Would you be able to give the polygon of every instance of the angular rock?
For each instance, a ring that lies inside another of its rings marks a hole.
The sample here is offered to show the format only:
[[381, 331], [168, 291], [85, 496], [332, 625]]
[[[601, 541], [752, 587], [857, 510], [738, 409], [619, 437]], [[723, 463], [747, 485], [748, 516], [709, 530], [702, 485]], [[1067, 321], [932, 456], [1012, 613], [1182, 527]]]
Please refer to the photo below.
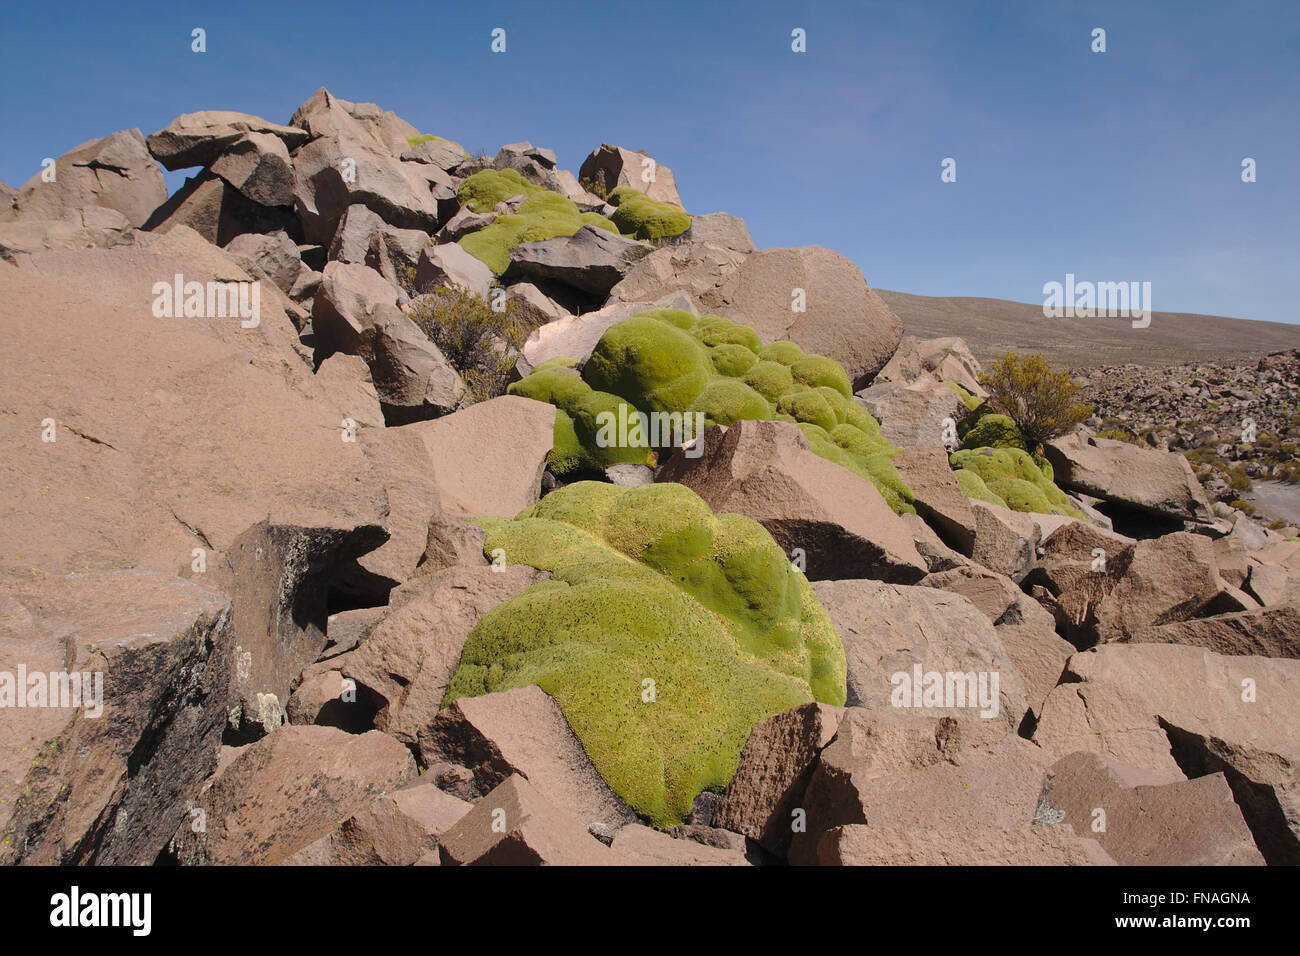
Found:
[[253, 132], [246, 134], [226, 149], [210, 168], [213, 173], [219, 176], [242, 194], [245, 198], [264, 206], [291, 206], [294, 198], [294, 174], [288, 151], [283, 141], [274, 134]]
[[683, 292], [692, 300], [692, 311], [696, 300], [707, 311], [711, 311], [721, 302], [718, 291], [729, 276], [736, 272], [745, 261], [746, 253], [728, 249], [705, 242], [692, 241], [693, 232], [687, 232], [685, 239], [657, 249], [635, 263], [610, 292], [610, 301], [643, 301]]
[[1040, 533], [1034, 521], [1024, 514], [971, 498], [970, 503], [975, 516], [975, 540], [971, 555], [974, 561], [995, 572], [1006, 575], [1016, 582], [1024, 580], [1036, 563]]
[[76, 216], [89, 207], [101, 207], [119, 212], [135, 227], [141, 227], [168, 196], [161, 171], [148, 152], [143, 136], [137, 128], [113, 133], [106, 137], [86, 142], [58, 158], [54, 164], [55, 180], [48, 182], [43, 179], [44, 169], [32, 177], [17, 193], [10, 204], [0, 205], [0, 222], [19, 220], [62, 220]]
[[1102, 645], [1071, 657], [1061, 684], [1050, 694], [1033, 738], [1053, 761], [1081, 749], [1156, 774], [1160, 783], [1224, 772], [1261, 853], [1270, 864], [1300, 862], [1300, 778], [1300, 739], [1296, 734], [1300, 661], [1257, 657], [1221, 656], [1200, 648], [1163, 644]]
[[522, 378], [543, 362], [555, 357], [565, 357], [577, 360], [580, 365], [586, 362], [600, 339], [611, 326], [639, 312], [654, 308], [674, 308], [696, 313], [688, 295], [677, 293], [652, 302], [614, 303], [599, 310], [560, 318], [534, 329], [524, 344], [523, 353], [515, 367]]
[[385, 424], [379, 398], [371, 378], [371, 372], [364, 358], [335, 352], [317, 368], [316, 376], [323, 388], [346, 418], [363, 427], [382, 428]]
[[728, 427], [712, 426], [704, 433], [702, 455], [693, 459], [682, 453], [674, 455], [655, 477], [658, 482], [680, 482], [699, 494], [717, 513], [741, 513], [760, 522], [789, 555], [802, 548], [809, 579], [868, 577], [907, 582], [920, 580], [927, 568], [914, 546], [909, 532], [871, 482], [813, 453], [807, 439], [795, 424], [744, 419]]
[[[232, 663], [233, 638], [228, 598], [209, 587], [155, 571], [125, 570], [0, 578], [0, 702], [6, 714], [0, 728], [0, 854], [2, 863], [150, 865], [186, 816], [185, 806], [216, 767]], [[55, 673], [71, 677], [66, 686], [47, 679]]]
[[309, 137], [308, 131], [291, 126], [282, 126], [250, 114], [217, 110], [182, 114], [165, 128], [149, 136], [146, 142], [149, 152], [168, 170], [210, 165], [224, 152], [247, 134], [271, 134], [278, 138], [287, 149], [292, 150], [306, 142]]
[[330, 662], [358, 685], [357, 707], [374, 711], [374, 726], [413, 748], [440, 710], [447, 686], [456, 670], [465, 639], [484, 614], [545, 576], [525, 566], [511, 566], [500, 572], [484, 567], [454, 567], [423, 578], [404, 589], [400, 605], [389, 612], [358, 647]]
[[575, 235], [519, 244], [510, 253], [512, 266], [527, 275], [563, 283], [581, 291], [605, 297], [634, 263], [650, 253], [653, 247], [647, 243], [625, 238], [607, 230], [587, 224], [582, 226]]
[[440, 839], [439, 850], [442, 865], [483, 865], [506, 866], [533, 865], [608, 865], [617, 861], [612, 851], [589, 834], [577, 820], [551, 803], [521, 776], [513, 775], [481, 800]]
[[515, 773], [523, 776], [543, 797], [577, 817], [584, 825], [598, 822], [616, 828], [636, 821], [636, 815], [615, 795], [592, 765], [556, 702], [534, 684], [523, 688], [472, 698], [460, 698], [438, 714], [419, 734], [420, 760], [429, 765], [441, 759], [469, 767], [480, 790], [489, 791]]
[[888, 828], [860, 825], [847, 825], [828, 830], [818, 847], [816, 863], [830, 866], [1088, 866], [1116, 864], [1095, 841], [1082, 839], [1068, 826], [1037, 826], [1027, 829], [1004, 829], [999, 827], [933, 828]]
[[[814, 582], [814, 591], [832, 619], [843, 644], [848, 668], [848, 705], [880, 710], [898, 706], [926, 716], [949, 716], [1000, 722], [1008, 731], [1017, 728], [1028, 706], [1024, 686], [988, 619], [965, 598], [935, 589], [856, 580]], [[940, 674], [942, 698], [922, 697], [922, 686], [928, 689], [931, 672]], [[916, 682], [917, 671], [926, 676], [921, 687]]]
[[438, 286], [462, 286], [487, 301], [496, 277], [490, 267], [469, 253], [456, 242], [442, 245], [427, 245], [421, 250], [415, 275], [415, 288], [422, 293], [428, 293]]
[[307, 267], [302, 260], [296, 245], [284, 230], [278, 230], [268, 234], [241, 234], [227, 243], [224, 250], [251, 274], [264, 276], [288, 296]]
[[1080, 752], [1066, 756], [1051, 766], [1039, 806], [1084, 837], [1096, 840], [1120, 866], [1235, 866], [1264, 864], [1223, 773], [1216, 773], [1183, 782], [1159, 783], [1142, 770], [1123, 766], [1093, 753]]
[[313, 326], [317, 364], [337, 352], [366, 356], [376, 328], [391, 316], [399, 301], [400, 291], [374, 270], [359, 263], [327, 262], [313, 305]]
[[0, 258], [12, 262], [19, 256], [45, 250], [68, 250], [95, 247], [109, 247], [129, 240], [132, 225], [123, 215], [115, 210], [97, 206], [92, 206], [70, 214], [65, 219], [51, 220], [25, 219], [0, 223]]
[[393, 790], [417, 776], [414, 760], [400, 743], [376, 731], [354, 736], [327, 726], [285, 726], [262, 740], [238, 750], [195, 801], [195, 809], [203, 812], [205, 832], [194, 832], [188, 820], [178, 828], [169, 850], [177, 861], [186, 865], [275, 865], [329, 833], [383, 792]]
[[178, 191], [150, 213], [142, 228], [164, 234], [178, 226], [188, 226], [214, 245], [225, 246], [238, 236], [247, 233], [268, 233], [285, 230], [291, 236], [298, 236], [299, 226], [291, 211], [280, 207], [266, 207], [247, 198], [218, 176], [205, 170], [187, 181]]
[[755, 251], [755, 247], [749, 234], [743, 219], [723, 212], [716, 212], [692, 217], [689, 238], [693, 241], [739, 253], [749, 253]]
[[875, 384], [857, 394], [858, 400], [881, 424], [881, 430], [885, 437], [903, 449], [918, 446], [937, 446], [942, 444], [946, 423], [951, 421], [955, 436], [955, 423], [965, 415], [966, 409], [956, 392], [944, 384], [923, 380], [909, 385], [902, 385], [891, 383]]
[[606, 194], [621, 186], [629, 186], [647, 194], [650, 198], [682, 206], [671, 169], [657, 163], [643, 151], [632, 151], [608, 144], [602, 144], [600, 148], [592, 152], [583, 162], [579, 171], [580, 180], [596, 183]]
[[1222, 655], [1256, 655], [1273, 658], [1300, 658], [1300, 600], [1296, 603], [1252, 609], [1148, 627], [1136, 631], [1127, 637], [1128, 641], [1146, 643], [1168, 643], [1201, 647]]
[[970, 502], [961, 491], [949, 463], [948, 453], [943, 447], [934, 445], [922, 445], [901, 449], [892, 459], [895, 468], [904, 482], [912, 491], [917, 508], [928, 521], [959, 552], [968, 555], [972, 552], [975, 540], [976, 518]]
[[716, 826], [741, 833], [757, 842], [770, 853], [782, 858], [786, 855], [793, 832], [794, 812], [800, 805], [818, 755], [834, 736], [844, 713], [843, 708], [817, 703], [810, 703], [765, 719], [754, 727], [742, 751], [738, 767], [719, 804], [713, 822]]
[[629, 861], [634, 865], [693, 866], [749, 866], [743, 850], [712, 847], [689, 839], [675, 838], [667, 833], [650, 828], [634, 822], [618, 830], [611, 844], [612, 852], [633, 858]]
[[1209, 503], [1186, 458], [1177, 454], [1140, 448], [1127, 442], [1108, 440], [1075, 432], [1046, 443], [1044, 453], [1053, 467], [1057, 484], [1067, 490], [1082, 492], [1156, 515], [1188, 521], [1207, 522], [1211, 519]]

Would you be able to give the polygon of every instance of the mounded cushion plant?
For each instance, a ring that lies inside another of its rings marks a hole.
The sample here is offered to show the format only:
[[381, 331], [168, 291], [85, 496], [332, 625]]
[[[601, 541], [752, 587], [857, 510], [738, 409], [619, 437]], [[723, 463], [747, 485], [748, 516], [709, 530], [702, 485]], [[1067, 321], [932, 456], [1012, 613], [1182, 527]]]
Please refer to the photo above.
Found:
[[675, 236], [684, 232], [691, 226], [691, 217], [680, 207], [674, 204], [653, 199], [630, 186], [620, 186], [608, 194], [607, 201], [617, 207], [611, 218], [622, 234], [645, 240]]
[[[705, 424], [727, 425], [746, 419], [798, 422], [816, 453], [845, 467], [874, 484], [896, 513], [914, 513], [912, 494], [891, 463], [897, 448], [883, 437], [878, 423], [853, 399], [850, 382], [842, 366], [827, 357], [806, 353], [794, 342], [782, 341], [764, 346], [755, 330], [716, 315], [697, 316], [683, 310], [657, 309], [641, 312], [610, 327], [599, 340], [580, 376], [593, 390], [620, 398], [637, 411], [648, 413], [704, 413]], [[573, 416], [567, 404], [540, 396], [548, 393], [554, 368], [540, 369], [510, 387], [509, 392], [548, 401]], [[557, 420], [556, 444], [573, 441]], [[588, 448], [587, 460], [601, 461], [601, 450]], [[581, 463], [583, 458], [566, 450], [563, 461]]]
[[[1053, 482], [1050, 473], [1045, 473], [1033, 455], [1019, 448], [982, 447], [955, 451], [950, 457], [950, 464], [956, 470], [959, 483], [966, 496], [988, 501], [990, 494], [1001, 505], [1020, 512], [1053, 513], [1083, 519], [1082, 515], [1070, 505], [1068, 498]], [[963, 472], [976, 476], [979, 483], [968, 477], [963, 477]]]
[[683, 823], [697, 794], [728, 785], [751, 727], [768, 716], [813, 700], [839, 705], [845, 702], [845, 657], [833, 625], [803, 575], [795, 571], [783, 551], [757, 522], [734, 513], [717, 515], [685, 486], [665, 483], [631, 489], [586, 480], [558, 489], [512, 519], [480, 519], [487, 533], [485, 554], [502, 548], [507, 562], [529, 565], [553, 575], [487, 613], [469, 635], [444, 701], [537, 684], [556, 700], [596, 768], [615, 792], [654, 826]]
[[462, 247], [501, 275], [510, 265], [510, 253], [518, 244], [573, 235], [586, 223], [615, 233], [619, 230], [611, 221], [595, 213], [582, 213], [567, 197], [527, 182], [516, 170], [483, 170], [465, 179], [458, 188], [458, 196], [462, 204], [477, 212], [491, 211], [497, 203], [521, 194], [526, 197], [516, 212], [498, 216], [492, 223], [459, 239]]

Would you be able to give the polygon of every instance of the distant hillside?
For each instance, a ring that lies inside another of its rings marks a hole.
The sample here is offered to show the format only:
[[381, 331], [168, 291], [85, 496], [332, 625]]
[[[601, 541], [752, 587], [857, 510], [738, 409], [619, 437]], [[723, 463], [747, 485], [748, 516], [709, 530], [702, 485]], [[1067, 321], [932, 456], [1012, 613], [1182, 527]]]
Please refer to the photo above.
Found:
[[1195, 314], [1155, 312], [1147, 329], [1133, 329], [1128, 318], [1050, 319], [1043, 317], [1042, 306], [988, 298], [954, 297], [929, 297], [879, 289], [875, 290], [903, 322], [907, 333], [921, 338], [961, 335], [982, 363], [997, 358], [1007, 351], [1037, 351], [1064, 367], [1085, 367], [1131, 363], [1154, 366], [1248, 357], [1282, 349], [1300, 347], [1300, 326]]

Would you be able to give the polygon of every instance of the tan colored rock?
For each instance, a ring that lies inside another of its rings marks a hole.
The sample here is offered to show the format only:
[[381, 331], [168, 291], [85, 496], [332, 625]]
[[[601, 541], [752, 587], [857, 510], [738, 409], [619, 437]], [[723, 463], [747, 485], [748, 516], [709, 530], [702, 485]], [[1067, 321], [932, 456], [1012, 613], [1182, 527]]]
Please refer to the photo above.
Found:
[[264, 206], [292, 206], [294, 193], [294, 173], [288, 150], [281, 139], [270, 133], [249, 132], [226, 148], [209, 169], [250, 200]]
[[918, 510], [959, 552], [969, 555], [974, 547], [976, 520], [969, 501], [962, 493], [951, 468], [947, 451], [938, 444], [901, 448], [892, 461], [901, 478], [912, 490]]
[[1126, 639], [1133, 642], [1148, 643], [1168, 643], [1201, 647], [1222, 655], [1256, 655], [1273, 658], [1300, 658], [1300, 602], [1263, 607], [1147, 627], [1130, 634]]
[[676, 308], [694, 312], [694, 307], [688, 296], [676, 294], [652, 302], [646, 301], [614, 303], [596, 311], [560, 318], [534, 329], [525, 342], [522, 355], [516, 367], [521, 376], [526, 375], [543, 362], [556, 357], [567, 357], [585, 363], [604, 333], [614, 324], [639, 312], [655, 308]]
[[999, 827], [931, 828], [900, 829], [848, 824], [828, 831], [818, 847], [817, 862], [822, 866], [1082, 866], [1115, 865], [1096, 841], [1082, 839], [1068, 826], [1038, 826], [1027, 829], [1004, 829]]
[[922, 379], [909, 384], [885, 383], [875, 384], [857, 393], [858, 401], [880, 422], [883, 435], [897, 446], [907, 449], [917, 446], [939, 446], [944, 439], [945, 427], [950, 421], [955, 435], [955, 423], [965, 415], [966, 409], [961, 399], [953, 389], [937, 381]]
[[1007, 576], [1017, 582], [1024, 580], [1036, 563], [1040, 532], [1034, 521], [1024, 514], [971, 498], [970, 502], [975, 518], [975, 540], [971, 555], [972, 560], [988, 569]]
[[645, 151], [632, 151], [608, 144], [603, 144], [583, 161], [578, 174], [580, 180], [596, 183], [606, 194], [621, 186], [629, 186], [657, 200], [682, 206], [671, 169], [655, 162]]
[[246, 197], [220, 177], [206, 169], [185, 181], [181, 188], [151, 211], [141, 228], [152, 232], [167, 233], [179, 226], [189, 227], [213, 245], [225, 246], [240, 235], [251, 233], [264, 234], [280, 230], [297, 234], [298, 226], [292, 210], [281, 207], [267, 207]]
[[441, 838], [439, 848], [442, 865], [518, 866], [525, 865], [610, 865], [619, 859], [610, 849], [590, 835], [577, 820], [547, 800], [523, 777], [514, 774], [482, 799]]
[[428, 293], [438, 286], [462, 286], [485, 300], [489, 298], [491, 288], [497, 280], [491, 268], [468, 252], [460, 244], [452, 243], [437, 245], [427, 245], [421, 249], [414, 280], [416, 289], [422, 293]]
[[500, 572], [484, 567], [455, 567], [420, 579], [394, 593], [395, 606], [357, 648], [337, 658], [331, 663], [358, 685], [357, 706], [375, 708], [374, 725], [412, 748], [441, 708], [447, 686], [455, 672], [466, 637], [485, 613], [544, 577], [542, 573], [523, 566], [511, 566]]
[[694, 490], [715, 512], [744, 514], [763, 525], [788, 554], [802, 548], [806, 559], [805, 571], [810, 579], [869, 577], [906, 582], [920, 580], [927, 567], [913, 544], [910, 532], [871, 483], [848, 470], [813, 453], [804, 434], [792, 423], [744, 420], [727, 427], [713, 426], [703, 434], [703, 454], [693, 459], [684, 453], [674, 455], [656, 476], [656, 480], [678, 482]]
[[102, 207], [120, 212], [134, 227], [140, 227], [167, 198], [162, 172], [149, 154], [139, 129], [130, 129], [86, 142], [57, 158], [54, 163], [55, 179], [44, 181], [45, 169], [37, 173], [14, 196], [11, 204], [0, 204], [0, 222], [20, 220], [64, 220], [90, 207]]
[[1300, 661], [1257, 657], [1221, 656], [1200, 648], [1163, 644], [1103, 645], [1070, 658], [1063, 681], [1049, 696], [1033, 738], [1053, 761], [1081, 749], [1156, 774], [1162, 783], [1224, 771], [1260, 851], [1271, 864], [1300, 861], [1300, 797], [1300, 736], [1296, 735]]
[[1062, 758], [1051, 767], [1040, 803], [1040, 812], [1073, 827], [1078, 835], [1095, 840], [1118, 864], [1128, 866], [1207, 866], [1264, 864], [1223, 773], [1216, 773], [1183, 782], [1159, 783], [1141, 769], [1125, 767], [1093, 753], [1078, 752]]
[[585, 224], [573, 235], [522, 243], [510, 252], [511, 267], [537, 279], [555, 281], [593, 295], [607, 296], [636, 261], [649, 254], [653, 247], [648, 243], [627, 238], [603, 228]]
[[375, 731], [355, 736], [327, 726], [285, 726], [254, 744], [239, 749], [194, 803], [205, 819], [205, 832], [194, 832], [188, 820], [177, 829], [170, 852], [185, 865], [275, 865], [329, 833], [383, 792], [391, 791], [417, 776], [413, 759], [403, 746], [392, 738]]
[[438, 863], [438, 839], [471, 809], [471, 804], [442, 791], [424, 776], [388, 794], [380, 796], [342, 823], [337, 829], [287, 858], [285, 865], [381, 866], [407, 866], [419, 864], [427, 855], [432, 866]]
[[697, 301], [706, 312], [719, 304], [718, 291], [728, 276], [736, 272], [745, 261], [746, 253], [709, 243], [689, 240], [660, 247], [632, 265], [620, 281], [610, 291], [609, 302], [638, 302], [659, 298], [676, 293], [684, 293], [692, 303], [690, 310], [695, 311]]
[[1187, 460], [1178, 454], [1140, 448], [1130, 443], [1087, 436], [1080, 431], [1046, 443], [1044, 453], [1053, 467], [1056, 483], [1066, 490], [1082, 492], [1153, 514], [1183, 520], [1206, 522], [1211, 520], [1209, 503]]
[[297, 127], [279, 125], [253, 115], [231, 111], [214, 110], [183, 114], [174, 119], [167, 127], [149, 136], [147, 142], [148, 151], [168, 170], [210, 165], [227, 149], [248, 133], [273, 134], [290, 150], [307, 142], [310, 133]]
[[109, 247], [129, 240], [131, 224], [122, 214], [113, 209], [97, 206], [90, 207], [69, 213], [65, 218], [54, 220], [21, 219], [16, 221], [0, 221], [0, 258], [13, 263], [21, 255], [48, 250], [68, 250], [95, 247]]
[[371, 378], [371, 372], [364, 358], [343, 353], [335, 353], [323, 361], [316, 371], [316, 376], [325, 392], [333, 401], [344, 417], [363, 427], [382, 428], [385, 424], [380, 402]]
[[[742, 267], [726, 276], [716, 295], [719, 304], [711, 310], [755, 329], [765, 343], [789, 338], [808, 351], [829, 356], [842, 364], [855, 388], [862, 387], [889, 361], [902, 336], [902, 323], [868, 286], [857, 266], [836, 252], [813, 246], [790, 249], [764, 249], [748, 255]], [[802, 289], [806, 296], [806, 311], [792, 311], [795, 289]]]
[[[966, 598], [939, 590], [863, 580], [814, 582], [814, 590], [833, 621], [844, 647], [847, 664], [848, 704], [872, 709], [903, 708], [918, 714], [969, 718], [1001, 723], [1007, 731], [1017, 728], [1028, 706], [1024, 685], [986, 617]], [[955, 702], [931, 702], [916, 684], [917, 669], [922, 675], [938, 672], [947, 686], [947, 674], [963, 676], [952, 680]]]
[[723, 849], [705, 845], [689, 839], [680, 839], [634, 822], [618, 830], [611, 844], [611, 850], [616, 854], [630, 857], [629, 864], [641, 866], [745, 866], [750, 864], [741, 850]]
[[792, 835], [795, 809], [800, 806], [817, 757], [834, 736], [845, 709], [814, 702], [766, 718], [753, 728], [742, 752], [736, 772], [722, 798], [713, 821], [715, 826], [738, 832], [754, 840], [775, 856], [785, 857]]
[[615, 828], [636, 821], [635, 813], [611, 790], [595, 769], [569, 726], [558, 704], [535, 684], [523, 688], [456, 700], [419, 731], [420, 760], [427, 765], [442, 760], [462, 765], [474, 772], [476, 785], [486, 793], [515, 773], [523, 776], [541, 795], [585, 824], [602, 823]]

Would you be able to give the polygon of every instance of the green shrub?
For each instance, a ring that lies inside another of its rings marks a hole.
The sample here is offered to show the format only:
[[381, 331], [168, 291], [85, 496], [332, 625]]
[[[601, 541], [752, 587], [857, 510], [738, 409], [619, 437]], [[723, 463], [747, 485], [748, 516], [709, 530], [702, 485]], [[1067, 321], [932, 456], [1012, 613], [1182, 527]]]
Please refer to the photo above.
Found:
[[1236, 499], [1230, 502], [1230, 507], [1235, 508], [1249, 515], [1255, 515], [1257, 508], [1253, 503], [1240, 499]]
[[409, 317], [438, 348], [450, 364], [463, 376], [471, 401], [478, 402], [504, 394], [515, 362], [515, 355], [533, 328], [514, 309], [514, 300], [507, 300], [504, 310], [496, 312], [480, 296], [461, 286], [437, 286], [427, 296], [415, 299]]
[[468, 636], [444, 702], [536, 684], [553, 697], [602, 778], [640, 815], [657, 827], [684, 822], [696, 794], [728, 785], [752, 726], [768, 716], [812, 700], [838, 705], [845, 703], [845, 658], [835, 630], [808, 583], [766, 531], [752, 519], [737, 515], [714, 515], [700, 498], [680, 484], [657, 484], [631, 489], [595, 482], [577, 482], [553, 492], [512, 519], [481, 519], [487, 534], [485, 554], [501, 548], [507, 561], [548, 571], [552, 576], [488, 612]]
[[445, 142], [457, 149], [468, 158], [469, 154], [460, 144], [432, 134], [419, 134], [412, 136], [407, 136], [406, 139], [409, 147], [413, 149], [423, 143], [432, 141]]
[[673, 204], [656, 200], [629, 186], [622, 186], [615, 189], [605, 198], [617, 208], [610, 218], [623, 235], [645, 240], [676, 236], [686, 231], [691, 226], [691, 217], [680, 207]]
[[[1054, 513], [1082, 519], [1082, 515], [1070, 504], [1067, 496], [1043, 472], [1035, 458], [1021, 448], [983, 448], [958, 450], [950, 455], [950, 465], [958, 471], [958, 479], [968, 497], [981, 498], [984, 490], [996, 497], [1004, 506], [1017, 511], [1039, 513]], [[978, 475], [986, 489], [980, 489], [971, 479], [960, 477], [963, 470]], [[967, 492], [969, 486], [974, 493]]]
[[1007, 353], [981, 376], [981, 383], [989, 393], [988, 404], [1015, 423], [1028, 447], [1036, 447], [1071, 430], [1092, 413], [1092, 408], [1075, 400], [1080, 388], [1072, 383], [1069, 372], [1053, 369], [1042, 355], [1036, 354], [1021, 356], [1017, 353]]
[[[839, 464], [874, 484], [896, 513], [914, 513], [913, 495], [891, 463], [897, 449], [883, 437], [877, 422], [852, 399], [848, 378], [841, 366], [824, 356], [806, 354], [792, 342], [777, 342], [764, 347], [753, 329], [714, 315], [698, 317], [681, 310], [657, 309], [641, 312], [610, 327], [599, 340], [580, 377], [594, 390], [616, 396], [641, 412], [703, 412], [706, 424], [729, 424], [743, 419], [791, 421], [803, 428], [815, 453]], [[528, 378], [510, 387], [512, 393], [529, 394], [533, 387]], [[564, 462], [578, 461], [580, 457], [565, 449]]]

